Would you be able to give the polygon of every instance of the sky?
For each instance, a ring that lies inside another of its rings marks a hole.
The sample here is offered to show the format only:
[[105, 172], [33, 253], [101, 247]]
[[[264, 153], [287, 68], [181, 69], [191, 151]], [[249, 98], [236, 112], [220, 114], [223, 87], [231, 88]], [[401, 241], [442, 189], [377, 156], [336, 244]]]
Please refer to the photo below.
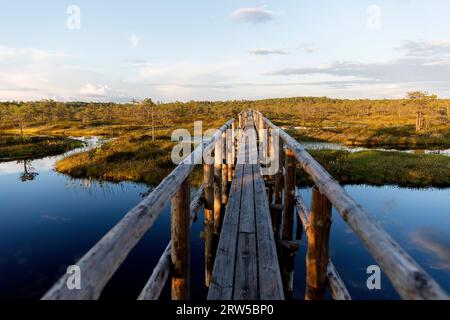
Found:
[[253, 99], [299, 96], [326, 96], [338, 98], [399, 98], [413, 90], [424, 90], [450, 99], [450, 0], [279, 0], [275, 1], [201, 0], [146, 0], [111, 1], [103, 0], [41, 1], [0, 0], [0, 101], [52, 99], [62, 101], [104, 101], [125, 102], [149, 97], [156, 101], [222, 100]]

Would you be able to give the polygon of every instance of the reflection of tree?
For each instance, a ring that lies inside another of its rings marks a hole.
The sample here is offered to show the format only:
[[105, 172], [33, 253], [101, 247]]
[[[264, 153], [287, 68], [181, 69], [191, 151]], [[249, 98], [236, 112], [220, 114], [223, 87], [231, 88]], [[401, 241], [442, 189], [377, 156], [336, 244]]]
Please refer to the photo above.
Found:
[[38, 174], [39, 173], [33, 172], [31, 172], [35, 169], [31, 166], [31, 160], [23, 160], [24, 172], [20, 175], [20, 179], [22, 182], [33, 181], [36, 177]]

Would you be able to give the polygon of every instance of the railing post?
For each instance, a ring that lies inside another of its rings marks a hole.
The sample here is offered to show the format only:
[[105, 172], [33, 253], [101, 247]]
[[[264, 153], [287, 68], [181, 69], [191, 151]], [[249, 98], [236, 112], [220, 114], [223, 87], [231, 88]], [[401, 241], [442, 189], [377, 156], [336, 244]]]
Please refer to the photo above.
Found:
[[325, 195], [321, 194], [317, 187], [313, 187], [312, 192], [312, 202], [308, 228], [307, 227], [308, 248], [306, 260], [306, 287], [305, 300], [319, 300], [323, 298], [324, 289], [327, 277], [327, 269], [329, 261], [329, 236], [331, 224], [332, 205]]
[[221, 180], [222, 188], [222, 214], [224, 214], [226, 205], [228, 201], [228, 167], [227, 162], [228, 158], [227, 141], [228, 140], [227, 135], [227, 130], [225, 130], [222, 135], [222, 152], [223, 150], [222, 157], [222, 175]]
[[293, 229], [295, 198], [296, 169], [296, 160], [293, 151], [286, 147], [285, 158], [285, 185], [284, 204], [283, 227], [283, 233], [282, 240], [293, 240]]
[[234, 137], [234, 130], [235, 128], [234, 121], [231, 127], [231, 130], [228, 131], [227, 136], [227, 162], [228, 170], [227, 168], [228, 176], [228, 185], [227, 192], [228, 194], [231, 186], [233, 176], [234, 162], [234, 156], [235, 152], [234, 145], [235, 144]]
[[278, 158], [279, 164], [279, 170], [275, 178], [275, 204], [282, 204], [283, 196], [283, 152], [283, 142], [281, 138], [279, 138], [279, 147], [278, 154], [279, 160]]
[[[282, 236], [282, 240], [293, 240], [294, 214], [295, 198], [296, 164], [296, 160], [293, 151], [286, 147], [285, 162], [285, 183], [284, 206]], [[285, 291], [285, 295], [288, 299], [292, 298], [293, 288], [293, 280], [295, 252], [284, 246], [281, 246], [281, 260], [282, 278]]]
[[204, 193], [204, 215], [205, 237], [205, 283], [206, 287], [209, 287], [211, 279], [214, 262], [214, 192], [213, 188], [214, 180], [214, 169], [212, 165], [208, 164], [204, 164], [204, 184], [205, 188]]
[[181, 185], [179, 190], [172, 199], [171, 214], [171, 236], [172, 240], [171, 257], [173, 266], [172, 281], [172, 288], [171, 292], [173, 300], [189, 300], [189, 251], [190, 247], [189, 242], [190, 216], [190, 180], [188, 177]]
[[223, 147], [222, 146], [222, 137], [217, 139], [215, 146], [215, 150], [214, 179], [214, 231], [216, 235], [220, 235], [221, 222], [222, 200], [222, 182], [221, 184], [222, 176], [222, 158], [223, 160], [222, 151]]

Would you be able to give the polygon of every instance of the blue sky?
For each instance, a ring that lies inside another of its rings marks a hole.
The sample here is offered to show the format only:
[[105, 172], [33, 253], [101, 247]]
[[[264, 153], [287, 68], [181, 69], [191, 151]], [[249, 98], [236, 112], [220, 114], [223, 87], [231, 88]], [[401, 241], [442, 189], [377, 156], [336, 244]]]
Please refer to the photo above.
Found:
[[[380, 0], [376, 1], [352, 0], [304, 0], [252, 1], [222, 0], [108, 1], [104, 0], [78, 1], [0, 1], [0, 100], [34, 100], [51, 98], [58, 100], [115, 101], [121, 102], [148, 97], [163, 101], [250, 99], [293, 96], [327, 96], [343, 98], [397, 98], [412, 90], [425, 90], [450, 98], [450, 2], [443, 0]], [[80, 19], [67, 9], [74, 4], [80, 11]], [[79, 21], [80, 28], [73, 28], [73, 21]]]

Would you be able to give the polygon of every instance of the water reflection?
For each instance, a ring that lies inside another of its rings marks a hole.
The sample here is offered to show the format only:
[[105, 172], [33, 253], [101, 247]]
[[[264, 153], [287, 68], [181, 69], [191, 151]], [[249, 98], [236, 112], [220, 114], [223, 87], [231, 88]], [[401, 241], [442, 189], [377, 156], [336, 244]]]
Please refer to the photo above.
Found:
[[341, 144], [337, 143], [321, 142], [300, 142], [306, 149], [313, 150], [340, 150], [347, 151], [353, 153], [370, 150], [374, 150], [386, 152], [401, 152], [413, 154], [437, 154], [441, 155], [450, 156], [450, 149], [434, 149], [436, 150], [428, 149], [407, 149], [385, 148], [368, 148], [364, 147], [348, 146]]
[[428, 261], [431, 268], [434, 268], [444, 270], [450, 270], [450, 233], [436, 228], [425, 227], [414, 230], [411, 234], [411, 239], [414, 244], [418, 246], [422, 250], [426, 252], [431, 254], [431, 259]]
[[22, 160], [17, 162], [22, 162], [23, 164], [23, 171], [20, 176], [20, 181], [25, 182], [29, 181], [33, 181], [39, 173], [35, 172], [33, 172], [34, 168], [31, 164], [32, 164], [31, 160]]

